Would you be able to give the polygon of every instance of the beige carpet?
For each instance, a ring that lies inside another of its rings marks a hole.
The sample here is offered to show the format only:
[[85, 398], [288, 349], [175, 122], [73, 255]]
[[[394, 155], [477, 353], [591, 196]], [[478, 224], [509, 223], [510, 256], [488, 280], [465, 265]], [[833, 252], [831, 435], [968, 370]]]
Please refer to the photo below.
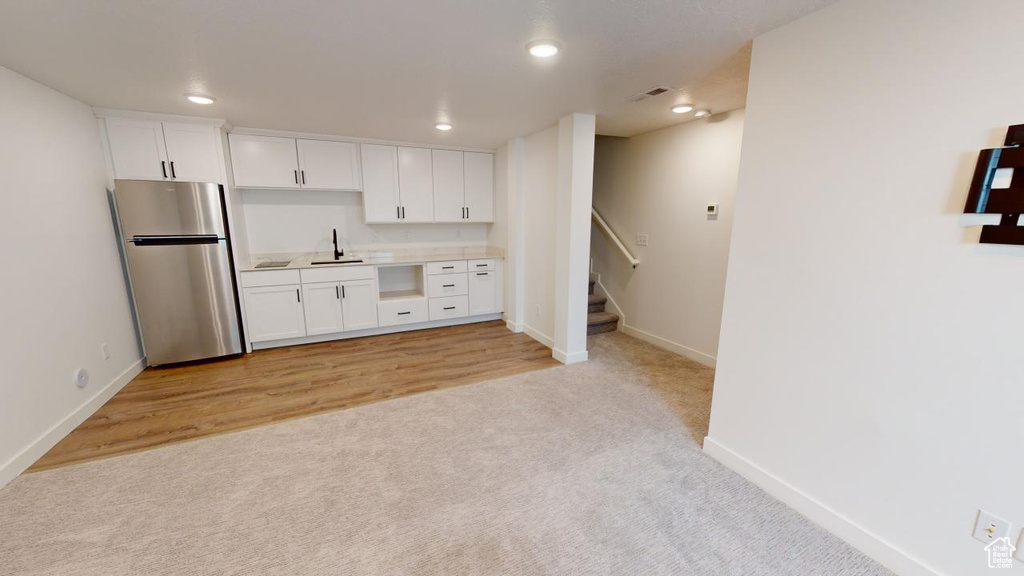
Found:
[[141, 453], [22, 476], [0, 491], [0, 574], [105, 575], [364, 575], [533, 575], [877, 575], [889, 573], [701, 453], [698, 441], [706, 431], [713, 371], [617, 333], [591, 338], [592, 361], [278, 424]]

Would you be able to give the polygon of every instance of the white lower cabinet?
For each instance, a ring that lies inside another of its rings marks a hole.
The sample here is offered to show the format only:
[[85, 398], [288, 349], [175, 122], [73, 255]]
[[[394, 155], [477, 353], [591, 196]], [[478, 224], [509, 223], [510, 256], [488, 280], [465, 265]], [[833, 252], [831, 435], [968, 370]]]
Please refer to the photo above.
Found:
[[470, 271], [468, 277], [468, 315], [479, 315], [500, 312], [502, 307], [500, 303], [499, 292], [499, 286], [496, 271], [477, 272]]
[[378, 304], [379, 322], [381, 327], [392, 326], [425, 322], [429, 320], [427, 298], [403, 298], [399, 299], [383, 300]]
[[302, 291], [304, 298], [304, 313], [307, 336], [340, 332], [344, 329], [343, 318], [343, 312], [340, 283], [335, 282], [303, 284]]
[[465, 317], [469, 315], [468, 310], [468, 296], [450, 296], [452, 297], [431, 298], [429, 301], [429, 318], [431, 321]]
[[249, 341], [260, 342], [306, 336], [305, 318], [301, 298], [301, 285], [283, 285], [277, 286], [249, 287], [243, 290], [248, 323]]
[[377, 293], [376, 282], [372, 280], [354, 280], [341, 283], [342, 297], [341, 301], [343, 310], [343, 328], [347, 331], [374, 328], [378, 327]]

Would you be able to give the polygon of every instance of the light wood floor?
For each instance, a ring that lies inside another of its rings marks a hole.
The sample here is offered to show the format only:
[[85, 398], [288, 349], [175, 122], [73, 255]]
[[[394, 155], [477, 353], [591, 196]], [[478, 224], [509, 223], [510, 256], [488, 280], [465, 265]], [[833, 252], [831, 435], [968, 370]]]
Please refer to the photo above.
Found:
[[550, 350], [527, 336], [509, 332], [502, 321], [491, 322], [260, 351], [236, 359], [177, 367], [146, 370], [29, 469], [35, 471], [123, 454], [290, 419], [448, 387], [458, 386], [555, 366]]

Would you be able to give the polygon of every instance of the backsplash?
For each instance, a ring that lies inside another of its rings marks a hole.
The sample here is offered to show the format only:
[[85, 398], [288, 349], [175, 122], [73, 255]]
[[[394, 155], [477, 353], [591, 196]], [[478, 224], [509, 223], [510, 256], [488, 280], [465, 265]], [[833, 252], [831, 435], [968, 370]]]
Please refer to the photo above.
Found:
[[365, 224], [361, 192], [338, 192], [295, 190], [250, 190], [241, 190], [250, 251], [254, 254], [321, 252], [331, 252], [331, 229], [338, 228], [339, 243], [347, 249], [363, 250], [396, 247], [435, 246], [469, 246], [486, 244], [488, 224]]

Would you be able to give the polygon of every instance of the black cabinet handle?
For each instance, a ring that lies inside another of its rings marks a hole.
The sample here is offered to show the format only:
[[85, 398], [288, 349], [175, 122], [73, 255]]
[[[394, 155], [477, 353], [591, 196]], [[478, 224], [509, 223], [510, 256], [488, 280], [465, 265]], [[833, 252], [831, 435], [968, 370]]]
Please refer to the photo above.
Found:
[[442, 285], [443, 288], [454, 287], [455, 287], [455, 284], [446, 284]]
[[300, 290], [298, 289], [296, 289], [297, 302], [301, 303]]
[[489, 265], [487, 264], [477, 264], [476, 267], [486, 267]]
[[396, 219], [401, 219], [401, 208], [398, 206], [396, 206]]
[[469, 219], [470, 215], [470, 208], [468, 207], [466, 207], [466, 218]]
[[402, 219], [405, 219], [406, 217], [405, 212], [405, 208], [403, 205], [401, 208]]
[[176, 178], [175, 165], [174, 161], [170, 161], [171, 176], [172, 178]]
[[442, 269], [454, 269], [454, 266], [442, 266]]
[[340, 291], [337, 285], [336, 288], [336, 299], [341, 299], [340, 292]]
[[304, 171], [303, 169], [301, 172], [301, 182], [304, 186], [306, 183]]
[[294, 175], [295, 183], [299, 185], [299, 181], [298, 170], [294, 170]]
[[476, 275], [481, 276], [486, 276], [490, 274], [487, 272], [479, 272], [481, 273], [476, 273]]
[[454, 306], [450, 307], [444, 307], [443, 310], [454, 310], [457, 308]]
[[161, 167], [162, 173], [164, 178], [167, 178], [166, 162], [165, 161], [161, 161]]
[[343, 284], [341, 287], [342, 294], [342, 298], [344, 298], [346, 297], [345, 292], [345, 287]]
[[398, 315], [407, 315], [411, 314], [410, 310], [405, 312], [398, 312]]

